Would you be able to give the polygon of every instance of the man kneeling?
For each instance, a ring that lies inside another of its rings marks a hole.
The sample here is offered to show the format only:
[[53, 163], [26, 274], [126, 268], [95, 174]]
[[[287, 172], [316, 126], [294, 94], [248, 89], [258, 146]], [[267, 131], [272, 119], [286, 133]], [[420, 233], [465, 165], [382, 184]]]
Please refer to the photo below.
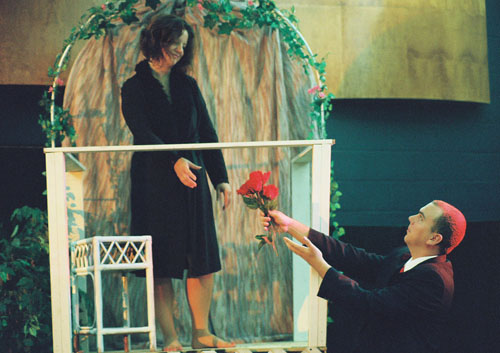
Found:
[[[412, 352], [425, 353], [438, 351], [453, 297], [454, 285], [452, 263], [445, 258], [462, 240], [465, 234], [466, 220], [462, 213], [453, 206], [443, 201], [436, 200], [422, 207], [418, 213], [409, 217], [409, 224], [404, 240], [407, 246], [396, 250], [386, 256], [371, 253], [318, 232], [277, 210], [269, 211], [269, 217], [262, 216], [262, 223], [266, 230], [273, 220], [273, 227], [280, 232], [287, 232], [299, 241], [300, 245], [287, 238], [283, 238], [289, 249], [309, 263], [323, 279], [318, 294], [322, 298], [329, 300], [350, 310], [358, 311], [364, 319], [358, 341], [353, 343], [354, 352]], [[367, 289], [360, 286], [357, 280], [367, 280], [374, 284], [374, 289]]]

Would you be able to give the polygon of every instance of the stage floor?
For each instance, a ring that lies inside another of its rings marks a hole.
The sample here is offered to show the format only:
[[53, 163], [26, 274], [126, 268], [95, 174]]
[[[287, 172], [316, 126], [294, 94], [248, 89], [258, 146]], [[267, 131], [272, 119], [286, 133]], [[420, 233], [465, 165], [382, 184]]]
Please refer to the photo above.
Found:
[[[292, 352], [322, 352], [326, 352], [326, 347], [308, 347], [307, 342], [266, 342], [262, 343], [257, 343], [239, 344], [235, 347], [226, 349], [193, 349], [190, 347], [186, 347], [180, 352], [216, 352], [220, 353], [225, 352], [238, 352], [242, 353], [265, 352], [281, 353]], [[141, 353], [150, 352], [148, 349], [143, 348], [139, 349], [132, 349], [130, 353]], [[109, 351], [105, 350], [106, 353], [123, 353], [123, 350], [115, 351], [117, 350]], [[157, 347], [157, 352], [161, 352], [161, 347]]]

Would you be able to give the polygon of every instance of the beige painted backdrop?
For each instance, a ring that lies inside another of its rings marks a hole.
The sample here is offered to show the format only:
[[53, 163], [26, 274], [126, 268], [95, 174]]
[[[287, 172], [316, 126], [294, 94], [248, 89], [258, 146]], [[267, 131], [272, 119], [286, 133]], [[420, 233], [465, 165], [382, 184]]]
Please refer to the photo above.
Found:
[[[69, 36], [71, 29], [77, 25], [80, 18], [87, 9], [104, 1], [98, 0], [1, 0], [0, 5], [0, 84], [23, 84], [44, 85], [50, 83], [47, 74], [48, 67], [53, 65], [57, 55], [62, 51], [64, 40]], [[80, 40], [72, 51], [75, 56], [83, 45]], [[68, 73], [64, 73], [62, 77], [66, 79]]]
[[[279, 8], [295, 6], [300, 23], [300, 29], [316, 54], [322, 57], [327, 55], [327, 83], [331, 91], [339, 98], [406, 98], [490, 102], [487, 57], [485, 4], [483, 0], [275, 0]], [[96, 0], [65, 1], [61, 0], [16, 0], [18, 1], [0, 1], [0, 84], [47, 84], [47, 68], [53, 64], [55, 57], [62, 47], [62, 43], [85, 9], [102, 1]]]
[[314, 51], [320, 58], [327, 55], [327, 85], [338, 98], [398, 98], [435, 99], [480, 102], [490, 102], [487, 57], [485, 0], [276, 0], [279, 8], [295, 7], [301, 31]]

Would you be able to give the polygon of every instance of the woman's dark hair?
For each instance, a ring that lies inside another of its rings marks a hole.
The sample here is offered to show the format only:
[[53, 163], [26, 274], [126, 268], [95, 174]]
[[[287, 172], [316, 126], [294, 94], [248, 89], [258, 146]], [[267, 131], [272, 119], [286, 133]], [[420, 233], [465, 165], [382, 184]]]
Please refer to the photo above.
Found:
[[188, 34], [188, 41], [184, 50], [184, 54], [179, 62], [176, 63], [173, 69], [185, 72], [191, 65], [193, 59], [194, 33], [192, 27], [183, 19], [174, 15], [155, 15], [147, 27], [141, 31], [140, 40], [140, 50], [147, 60], [154, 59], [158, 59], [163, 56], [162, 49], [166, 49], [169, 45], [177, 40], [182, 34], [183, 30], [186, 30]]

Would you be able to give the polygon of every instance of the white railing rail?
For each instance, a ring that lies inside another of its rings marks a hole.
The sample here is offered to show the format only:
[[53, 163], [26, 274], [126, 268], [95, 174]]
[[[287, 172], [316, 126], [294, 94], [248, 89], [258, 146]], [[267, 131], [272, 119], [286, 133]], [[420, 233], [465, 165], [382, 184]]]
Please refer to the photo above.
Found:
[[278, 141], [263, 141], [241, 142], [198, 143], [187, 144], [139, 145], [126, 145], [104, 146], [69, 147], [50, 147], [44, 148], [44, 153], [84, 153], [107, 152], [163, 151], [178, 150], [198, 150], [221, 149], [257, 148], [284, 147], [305, 147], [317, 145], [332, 145], [336, 142], [331, 139], [325, 139], [323, 140], [300, 140]]

